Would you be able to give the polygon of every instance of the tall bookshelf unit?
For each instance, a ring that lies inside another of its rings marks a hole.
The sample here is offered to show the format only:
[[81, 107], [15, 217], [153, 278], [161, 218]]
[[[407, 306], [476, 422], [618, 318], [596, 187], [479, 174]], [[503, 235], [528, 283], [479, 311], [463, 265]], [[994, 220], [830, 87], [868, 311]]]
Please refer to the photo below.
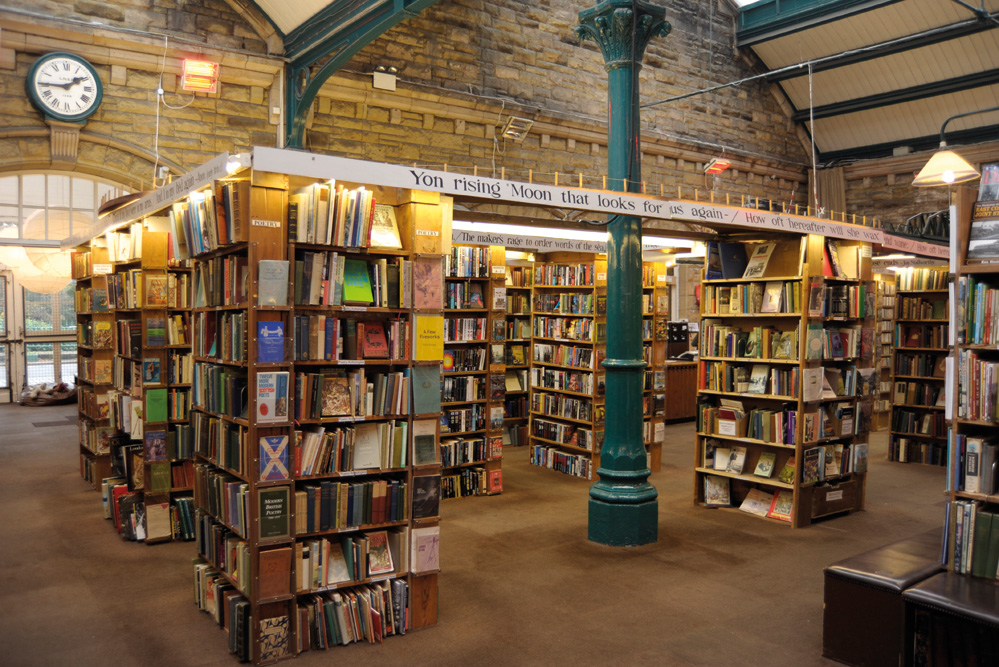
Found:
[[661, 465], [661, 448], [665, 433], [668, 376], [666, 367], [670, 293], [666, 263], [645, 262], [643, 266], [642, 309], [644, 359], [647, 364], [644, 375], [643, 396], [644, 441], [650, 456], [650, 470], [658, 470]]
[[[829, 249], [823, 237], [809, 236], [766, 240], [775, 245], [762, 273], [752, 277], [718, 277], [706, 269], [701, 308], [698, 409], [693, 501], [697, 505], [743, 510], [749, 514], [802, 527], [821, 517], [864, 508], [867, 433], [860, 425], [860, 402], [857, 395], [858, 367], [871, 364], [872, 349], [863, 350], [862, 338], [873, 337], [873, 292], [867, 308], [867, 291], [872, 290], [869, 246], [845, 241], [834, 242], [840, 270], [829, 269]], [[759, 243], [742, 244], [749, 258]], [[733, 248], [722, 243], [723, 254]]]
[[606, 259], [570, 253], [550, 253], [534, 264], [532, 322], [532, 355], [530, 363], [530, 460], [532, 464], [586, 479], [593, 479], [599, 464], [599, 454], [604, 435], [604, 372], [601, 365], [605, 347], [607, 266]]
[[[949, 436], [947, 489], [950, 500], [945, 530], [949, 536], [948, 567], [951, 571], [993, 580], [997, 579], [995, 541], [982, 540], [980, 533], [996, 534], [999, 511], [999, 440], [995, 437], [999, 426], [999, 411], [996, 407], [999, 383], [999, 316], [994, 308], [999, 298], [999, 257], [993, 251], [991, 256], [969, 256], [969, 241], [978, 220], [987, 221], [983, 228], [994, 225], [999, 216], [999, 192], [984, 193], [988, 185], [982, 182], [977, 203], [975, 189], [958, 187], [952, 195], [951, 215], [953, 234], [951, 243], [957, 245], [952, 250], [956, 305], [951, 311], [956, 340], [950, 372], [953, 390], [950, 408], [953, 416]], [[963, 541], [959, 524], [959, 515], [964, 515], [965, 525]], [[992, 596], [995, 588], [987, 585], [982, 594]], [[975, 526], [969, 540], [968, 520]]]
[[445, 301], [445, 346], [442, 383], [441, 454], [442, 474], [442, 499], [449, 499], [496, 493], [502, 490], [502, 436], [504, 417], [505, 380], [505, 306], [500, 303], [505, 296], [505, 249], [497, 246], [453, 246], [444, 261]]
[[114, 315], [109, 306], [107, 294], [107, 275], [112, 269], [104, 239], [99, 238], [86, 245], [78, 247], [72, 258], [72, 277], [76, 281], [75, 306], [77, 322], [78, 364], [77, 378], [79, 387], [78, 414], [80, 470], [81, 476], [97, 490], [101, 490], [102, 480], [108, 478], [111, 472], [111, 420], [108, 392], [113, 387], [114, 331]]
[[[149, 389], [167, 388], [167, 418], [144, 419], [145, 433], [180, 427], [183, 404], [171, 396], [169, 378], [190, 397], [195, 511], [189, 525], [197, 544], [194, 577], [197, 604], [227, 631], [229, 651], [254, 664], [269, 664], [312, 650], [380, 639], [436, 624], [439, 573], [441, 370], [444, 336], [443, 271], [444, 241], [450, 233], [451, 200], [436, 193], [329, 180], [315, 165], [315, 155], [254, 148], [252, 163], [226, 176], [224, 156], [157, 194], [123, 210], [119, 217], [151, 211], [170, 226], [172, 248], [192, 257], [191, 271], [172, 269], [158, 249], [147, 252], [146, 244], [164, 240], [144, 232], [141, 259], [120, 265], [124, 275], [139, 269], [135, 298], [144, 306], [95, 315], [92, 307], [80, 308], [82, 374], [90, 374], [93, 359], [115, 361], [120, 379], [143, 384], [139, 414], [149, 418]], [[78, 305], [91, 300], [108, 256], [102, 236], [74, 256], [74, 273], [81, 281]], [[138, 348], [113, 360], [114, 342], [94, 347], [94, 317], [108, 319], [107, 333], [115, 332], [114, 316], [123, 319], [122, 331], [139, 330]], [[180, 342], [157, 344], [161, 319], [169, 337], [174, 314], [192, 335], [192, 379], [185, 387]], [[96, 481], [111, 469], [89, 440], [80, 440], [83, 471]], [[298, 235], [321, 221], [363, 229], [356, 237]], [[144, 380], [142, 364], [155, 357], [160, 360], [161, 385]], [[193, 286], [187, 308], [169, 288], [183, 278]], [[165, 282], [168, 301], [148, 304], [147, 280], [156, 291]], [[375, 241], [394, 226], [399, 248]], [[305, 279], [306, 264], [321, 271]], [[87, 390], [110, 385], [89, 380]], [[163, 499], [184, 490], [172, 486]], [[119, 396], [135, 387], [120, 384]], [[347, 614], [362, 621], [350, 627]]]
[[947, 464], [946, 447], [947, 443], [946, 402], [946, 359], [949, 353], [948, 283], [949, 276], [946, 268], [908, 267], [897, 270], [897, 290], [893, 336], [894, 355], [892, 381], [892, 400], [889, 447], [889, 461], [914, 462], [943, 466]]
[[872, 430], [883, 430], [889, 428], [891, 418], [892, 374], [894, 351], [894, 326], [896, 290], [896, 277], [893, 271], [875, 275], [876, 298], [875, 343], [875, 366], [877, 370], [877, 393], [874, 404]]
[[505, 283], [506, 293], [505, 335], [506, 357], [506, 388], [504, 404], [504, 423], [503, 444], [511, 446], [527, 445], [528, 440], [529, 400], [529, 376], [532, 335], [532, 297], [533, 269], [531, 263], [519, 260], [516, 265], [508, 259]]

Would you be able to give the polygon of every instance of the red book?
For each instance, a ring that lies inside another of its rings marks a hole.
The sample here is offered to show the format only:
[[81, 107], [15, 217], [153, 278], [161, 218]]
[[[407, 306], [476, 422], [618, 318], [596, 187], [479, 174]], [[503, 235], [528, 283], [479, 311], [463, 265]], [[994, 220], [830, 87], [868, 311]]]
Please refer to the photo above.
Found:
[[361, 350], [363, 358], [389, 358], [389, 350], [383, 322], [377, 321], [363, 322], [363, 329], [360, 336], [362, 349]]

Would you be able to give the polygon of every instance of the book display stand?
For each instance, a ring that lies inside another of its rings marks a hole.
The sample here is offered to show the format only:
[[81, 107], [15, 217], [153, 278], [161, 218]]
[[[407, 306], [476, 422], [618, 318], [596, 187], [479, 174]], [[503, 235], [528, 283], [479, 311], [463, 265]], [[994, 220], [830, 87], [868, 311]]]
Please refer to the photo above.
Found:
[[694, 504], [727, 508], [801, 527], [823, 516], [863, 509], [868, 437], [873, 398], [867, 387], [873, 380], [873, 297], [869, 245], [810, 235], [745, 243], [721, 242], [709, 249], [701, 303], [698, 427], [695, 460]]

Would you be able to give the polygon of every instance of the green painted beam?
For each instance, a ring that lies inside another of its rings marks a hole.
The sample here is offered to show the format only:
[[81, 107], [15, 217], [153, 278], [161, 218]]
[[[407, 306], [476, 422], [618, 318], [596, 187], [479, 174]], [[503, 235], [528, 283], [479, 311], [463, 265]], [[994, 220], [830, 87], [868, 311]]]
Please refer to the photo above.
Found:
[[785, 36], [850, 16], [893, 4], [903, 0], [764, 0], [743, 7], [739, 14], [737, 34], [737, 47], [744, 47]]
[[[415, 16], [439, 0], [372, 0], [363, 3], [335, 2], [286, 37], [286, 45], [289, 64], [285, 71], [286, 81], [286, 147], [303, 148], [306, 118], [320, 88], [330, 77], [366, 46], [406, 19]], [[321, 61], [325, 61], [316, 71], [312, 68]]]

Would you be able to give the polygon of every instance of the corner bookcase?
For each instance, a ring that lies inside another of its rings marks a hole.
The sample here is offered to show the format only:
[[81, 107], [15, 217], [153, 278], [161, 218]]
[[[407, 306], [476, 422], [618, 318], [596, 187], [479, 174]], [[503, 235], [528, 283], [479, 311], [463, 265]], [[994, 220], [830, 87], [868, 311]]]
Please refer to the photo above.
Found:
[[[193, 456], [193, 513], [190, 524], [199, 552], [193, 567], [196, 604], [228, 633], [220, 647], [253, 664], [270, 664], [309, 651], [380, 640], [437, 623], [441, 481], [440, 398], [444, 332], [444, 241], [450, 234], [451, 200], [436, 193], [370, 186], [321, 174], [310, 154], [257, 148], [248, 156], [253, 166], [226, 173], [222, 158], [182, 178], [183, 187], [165, 188], [155, 200], [141, 200], [118, 214], [133, 225], [166, 221], [168, 253], [191, 260], [192, 268], [175, 276], [191, 285], [190, 303], [103, 315], [81, 308], [82, 366], [115, 351], [92, 345], [92, 318], [124, 317], [121, 331], [137, 329], [140, 354], [120, 355], [123, 379], [126, 356], [133, 369], [153, 357], [160, 358], [162, 377], [170, 377], [180, 344], [149, 345], [150, 333], [158, 337], [159, 318], [177, 315], [186, 315], [192, 361], [190, 386], [176, 385], [188, 395]], [[106, 258], [100, 240], [73, 258], [84, 303]], [[144, 230], [139, 262], [121, 267], [124, 280], [137, 268], [153, 277], [177, 273], [145, 244], [162, 240]], [[187, 409], [168, 394], [166, 420], [149, 419], [149, 383], [145, 383], [145, 429], [170, 430]], [[96, 480], [110, 465], [81, 440], [84, 469]]]
[[889, 461], [913, 462], [946, 466], [947, 425], [945, 412], [946, 400], [946, 359], [949, 353], [948, 274], [947, 268], [908, 267], [898, 269], [893, 334], [892, 392], [889, 449]]
[[888, 429], [891, 421], [892, 373], [894, 357], [894, 326], [896, 291], [896, 276], [892, 270], [882, 274], [875, 274], [876, 298], [875, 343], [875, 364], [878, 386], [874, 406], [874, 415], [872, 429], [878, 431]]
[[508, 257], [505, 284], [506, 289], [505, 340], [505, 384], [503, 446], [519, 446], [528, 444], [529, 400], [529, 375], [532, 338], [532, 302], [533, 268], [530, 262], [523, 260], [511, 261]]
[[[719, 242], [705, 269], [701, 310], [698, 406], [693, 498], [695, 505], [733, 510], [799, 527], [826, 516], [863, 509], [869, 428], [873, 399], [863, 388], [862, 371], [869, 382], [873, 350], [873, 295], [869, 245], [810, 236], [761, 239], [757, 242]], [[713, 254], [725, 260], [712, 263]]]

